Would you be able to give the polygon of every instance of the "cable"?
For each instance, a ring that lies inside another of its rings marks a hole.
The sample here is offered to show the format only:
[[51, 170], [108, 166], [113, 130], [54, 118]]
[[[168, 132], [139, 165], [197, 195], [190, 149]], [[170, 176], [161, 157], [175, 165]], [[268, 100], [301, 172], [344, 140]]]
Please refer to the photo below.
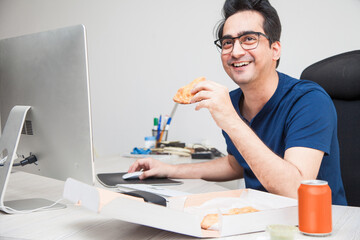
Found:
[[[19, 163], [13, 163], [12, 167], [13, 166], [14, 167], [21, 166], [21, 164]], [[3, 167], [4, 165], [5, 164], [0, 164], [0, 167]]]
[[[13, 163], [12, 167], [19, 166], [24, 166], [28, 164], [31, 164], [37, 162], [37, 159], [35, 155], [31, 154], [31, 155], [27, 157], [23, 160], [18, 163]], [[4, 166], [4, 162], [5, 163], [7, 159], [7, 155], [6, 157], [0, 160], [0, 167]]]
[[54, 206], [63, 200], [65, 199], [62, 198], [58, 200], [53, 203], [53, 204], [46, 206], [34, 209], [28, 210], [17, 210], [10, 207], [4, 206], [2, 207], [7, 210], [9, 211], [7, 212], [14, 213], [18, 213], [22, 214], [31, 213], [43, 210], [48, 209]]

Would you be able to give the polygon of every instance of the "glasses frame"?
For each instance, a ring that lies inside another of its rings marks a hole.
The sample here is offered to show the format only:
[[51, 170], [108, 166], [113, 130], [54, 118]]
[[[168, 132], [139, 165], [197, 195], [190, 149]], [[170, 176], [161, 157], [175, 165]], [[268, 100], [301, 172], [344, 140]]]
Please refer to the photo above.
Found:
[[[232, 52], [233, 50], [236, 39], [238, 39], [241, 47], [245, 50], [251, 50], [256, 49], [259, 44], [259, 42], [260, 36], [264, 36], [269, 42], [271, 46], [271, 42], [272, 42], [268, 36], [261, 32], [249, 31], [244, 33], [239, 36], [235, 37], [228, 37], [220, 38], [214, 41], [214, 43], [220, 50], [221, 54], [228, 54]], [[243, 42], [240, 41], [240, 38], [249, 34], [257, 34], [259, 39], [258, 40], [256, 46], [251, 48], [244, 48], [242, 44]], [[226, 53], [223, 53], [223, 50], [221, 45], [221, 41], [226, 39], [230, 39], [234, 41], [234, 43], [230, 52]]]

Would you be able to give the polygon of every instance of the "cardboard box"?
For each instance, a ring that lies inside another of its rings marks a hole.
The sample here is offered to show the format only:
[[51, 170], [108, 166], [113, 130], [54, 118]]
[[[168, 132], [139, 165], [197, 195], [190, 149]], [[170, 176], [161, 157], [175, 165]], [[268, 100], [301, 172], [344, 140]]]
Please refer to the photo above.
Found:
[[[147, 203], [141, 199], [114, 192], [99, 188], [93, 187], [72, 179], [68, 179], [65, 184], [63, 197], [73, 202], [77, 203], [95, 212], [112, 218], [174, 232], [197, 237], [221, 237], [260, 231], [264, 231], [267, 225], [274, 224], [298, 225], [297, 200], [250, 189], [244, 189], [221, 192], [217, 192], [201, 194], [197, 194], [181, 197], [176, 197], [168, 199], [168, 207]], [[219, 222], [217, 230], [205, 230], [201, 229], [201, 222], [205, 214], [216, 212], [221, 213], [234, 206], [251, 206], [261, 211], [256, 212], [236, 215], [225, 215], [219, 214]]]

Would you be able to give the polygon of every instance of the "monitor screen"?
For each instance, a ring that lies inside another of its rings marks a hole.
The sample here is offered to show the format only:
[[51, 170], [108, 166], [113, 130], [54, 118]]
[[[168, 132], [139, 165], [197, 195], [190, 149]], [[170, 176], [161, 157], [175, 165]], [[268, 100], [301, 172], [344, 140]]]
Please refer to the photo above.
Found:
[[93, 153], [89, 85], [86, 38], [84, 25], [78, 25], [59, 29], [0, 40], [0, 103], [1, 125], [3, 129], [11, 109], [17, 105], [32, 106], [26, 116], [24, 126], [17, 149], [18, 161], [32, 154], [39, 160], [34, 164], [16, 167], [16, 170], [23, 171], [61, 180], [65, 180], [70, 177], [89, 184], [94, 184]]

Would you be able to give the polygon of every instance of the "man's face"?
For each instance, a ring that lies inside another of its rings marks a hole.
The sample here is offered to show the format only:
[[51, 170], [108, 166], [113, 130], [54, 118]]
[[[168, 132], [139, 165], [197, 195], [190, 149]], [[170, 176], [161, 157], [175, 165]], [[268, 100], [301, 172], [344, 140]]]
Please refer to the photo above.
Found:
[[[258, 47], [251, 50], [244, 50], [241, 46], [238, 40], [235, 41], [233, 49], [231, 53], [221, 55], [223, 66], [228, 75], [233, 79], [233, 81], [239, 85], [247, 84], [266, 76], [272, 71], [274, 70], [273, 51], [269, 46], [269, 40], [260, 35]], [[234, 37], [240, 36], [242, 33], [251, 31], [264, 33], [263, 26], [263, 19], [262, 15], [254, 11], [242, 11], [233, 15], [226, 20], [223, 30], [223, 36]]]

